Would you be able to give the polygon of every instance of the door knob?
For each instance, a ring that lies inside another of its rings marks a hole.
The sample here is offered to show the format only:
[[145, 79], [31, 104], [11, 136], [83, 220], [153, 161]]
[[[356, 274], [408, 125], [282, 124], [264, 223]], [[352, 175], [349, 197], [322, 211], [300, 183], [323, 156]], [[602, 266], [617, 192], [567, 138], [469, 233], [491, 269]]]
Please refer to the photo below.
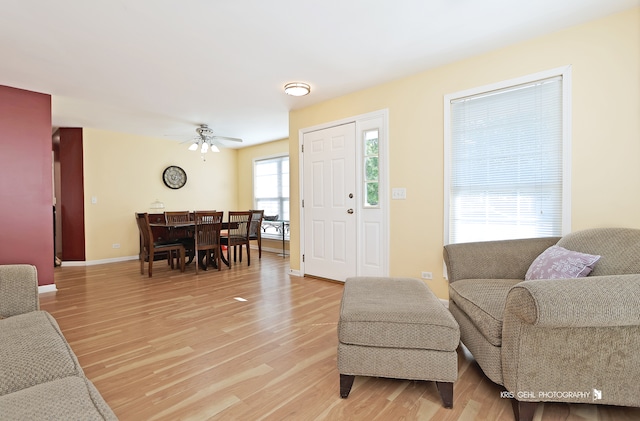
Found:
[[349, 198], [353, 198], [354, 197], [353, 193], [350, 193], [348, 196]]
[[347, 213], [352, 214], [354, 213], [354, 210], [353, 209], [349, 209], [348, 208]]

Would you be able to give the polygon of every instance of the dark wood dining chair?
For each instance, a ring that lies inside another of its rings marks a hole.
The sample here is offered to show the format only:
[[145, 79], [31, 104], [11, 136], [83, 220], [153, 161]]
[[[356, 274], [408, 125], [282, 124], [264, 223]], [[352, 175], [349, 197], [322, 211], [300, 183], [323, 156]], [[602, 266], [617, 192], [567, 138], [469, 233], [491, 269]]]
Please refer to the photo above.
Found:
[[257, 241], [258, 250], [259, 254], [259, 259], [261, 259], [261, 234], [262, 230], [261, 227], [264, 216], [264, 210], [249, 210], [252, 212], [252, 216], [249, 231], [249, 241]]
[[240, 254], [239, 261], [242, 262], [242, 246], [246, 244], [248, 267], [250, 264], [250, 253], [249, 228], [251, 223], [252, 213], [251, 211], [230, 211], [228, 214], [228, 229], [225, 235], [220, 236], [221, 244], [227, 246], [227, 260], [230, 266], [230, 250], [232, 246], [234, 249], [234, 263], [236, 260], [236, 247], [240, 245]]
[[207, 211], [196, 211], [194, 215], [195, 229], [194, 235], [195, 243], [196, 269], [196, 275], [201, 262], [200, 257], [200, 252], [204, 250], [203, 265], [204, 271], [210, 265], [212, 254], [218, 270], [221, 270], [221, 254], [220, 233], [222, 225], [223, 212]]
[[[177, 241], [183, 244], [185, 248], [185, 251], [189, 257], [189, 264], [193, 259], [195, 254], [194, 247], [195, 247], [193, 233], [190, 228], [181, 227], [175, 228], [169, 228], [169, 239], [173, 241]], [[170, 224], [175, 224], [192, 222], [193, 215], [188, 211], [164, 211], [165, 223]]]
[[166, 223], [170, 223], [191, 222], [191, 216], [189, 211], [165, 211], [164, 214]]
[[[183, 244], [175, 241], [162, 241], [154, 242], [153, 236], [149, 222], [149, 218], [147, 213], [136, 213], [136, 220], [140, 232], [141, 242], [141, 248], [139, 257], [141, 265], [141, 274], [144, 274], [144, 262], [148, 259], [148, 276], [152, 278], [152, 270], [154, 258], [157, 253], [169, 253], [170, 256], [174, 251], [178, 253], [178, 263], [183, 273], [185, 269], [185, 249]], [[173, 269], [173, 259], [171, 262]]]

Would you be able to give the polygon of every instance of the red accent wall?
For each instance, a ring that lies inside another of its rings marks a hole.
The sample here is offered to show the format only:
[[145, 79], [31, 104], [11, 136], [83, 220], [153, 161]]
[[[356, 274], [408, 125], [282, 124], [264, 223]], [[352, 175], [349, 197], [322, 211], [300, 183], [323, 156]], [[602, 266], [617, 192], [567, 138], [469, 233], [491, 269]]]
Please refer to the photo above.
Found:
[[0, 86], [0, 264], [13, 264], [22, 263], [35, 264], [38, 272], [39, 285], [54, 284], [53, 228], [51, 110], [51, 96], [4, 86]]
[[83, 178], [83, 133], [82, 128], [60, 128], [58, 132], [60, 137], [59, 148], [60, 172], [60, 196], [58, 200], [57, 210], [61, 219], [62, 255], [62, 261], [85, 261], [84, 193]]

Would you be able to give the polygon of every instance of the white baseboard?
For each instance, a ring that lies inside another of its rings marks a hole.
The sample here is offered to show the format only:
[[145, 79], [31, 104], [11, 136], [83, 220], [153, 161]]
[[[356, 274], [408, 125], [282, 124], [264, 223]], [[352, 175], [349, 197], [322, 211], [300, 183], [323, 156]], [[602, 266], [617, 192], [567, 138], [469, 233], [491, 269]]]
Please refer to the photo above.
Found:
[[139, 260], [138, 254], [133, 256], [127, 256], [115, 258], [101, 259], [97, 260], [85, 261], [63, 261], [61, 267], [80, 267], [97, 265], [111, 263], [122, 262], [134, 260]]
[[[104, 259], [85, 261], [63, 261], [61, 265], [63, 267], [81, 267], [120, 262], [135, 260], [139, 259], [139, 255], [134, 255], [132, 256], [125, 256], [121, 257]], [[263, 252], [264, 251], [278, 254], [282, 254], [282, 249], [278, 248], [262, 247]], [[252, 245], [251, 249], [257, 251], [257, 246]]]
[[52, 292], [56, 292], [57, 290], [57, 288], [55, 284], [48, 284], [50, 285], [46, 285], [38, 286], [38, 292], [39, 294], [43, 293]]
[[[264, 247], [263, 245], [262, 250], [264, 251], [273, 253], [282, 254], [282, 248]], [[257, 245], [251, 245], [250, 247], [252, 251], [255, 250], [257, 251], [258, 249]], [[288, 256], [289, 249], [285, 249], [285, 250]]]
[[439, 298], [439, 299], [446, 308], [450, 307], [449, 306], [449, 301], [441, 298]]
[[289, 274], [295, 276], [302, 277], [302, 273], [298, 270], [290, 269], [289, 272]]

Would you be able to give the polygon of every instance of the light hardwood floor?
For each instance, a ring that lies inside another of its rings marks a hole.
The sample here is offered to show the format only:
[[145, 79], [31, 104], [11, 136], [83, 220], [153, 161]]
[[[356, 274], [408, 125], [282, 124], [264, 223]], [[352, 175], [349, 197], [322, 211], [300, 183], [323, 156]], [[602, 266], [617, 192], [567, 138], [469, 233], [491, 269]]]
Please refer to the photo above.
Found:
[[[454, 385], [454, 409], [443, 409], [434, 383], [388, 379], [357, 377], [348, 399], [339, 398], [339, 377], [336, 366], [337, 326], [342, 284], [315, 279], [289, 276], [288, 260], [267, 251], [259, 261], [256, 254], [249, 268], [245, 262], [230, 269], [202, 271], [196, 277], [193, 265], [188, 266], [185, 273], [170, 269], [164, 261], [154, 263], [154, 277], [141, 276], [137, 261], [86, 267], [62, 267], [55, 270], [57, 292], [40, 294], [41, 306], [55, 317], [86, 373], [121, 420], [427, 420], [513, 420], [510, 400], [500, 398], [500, 387], [488, 380], [464, 348], [459, 349], [459, 379]], [[590, 405], [539, 404], [534, 420], [640, 420], [640, 409]]]

